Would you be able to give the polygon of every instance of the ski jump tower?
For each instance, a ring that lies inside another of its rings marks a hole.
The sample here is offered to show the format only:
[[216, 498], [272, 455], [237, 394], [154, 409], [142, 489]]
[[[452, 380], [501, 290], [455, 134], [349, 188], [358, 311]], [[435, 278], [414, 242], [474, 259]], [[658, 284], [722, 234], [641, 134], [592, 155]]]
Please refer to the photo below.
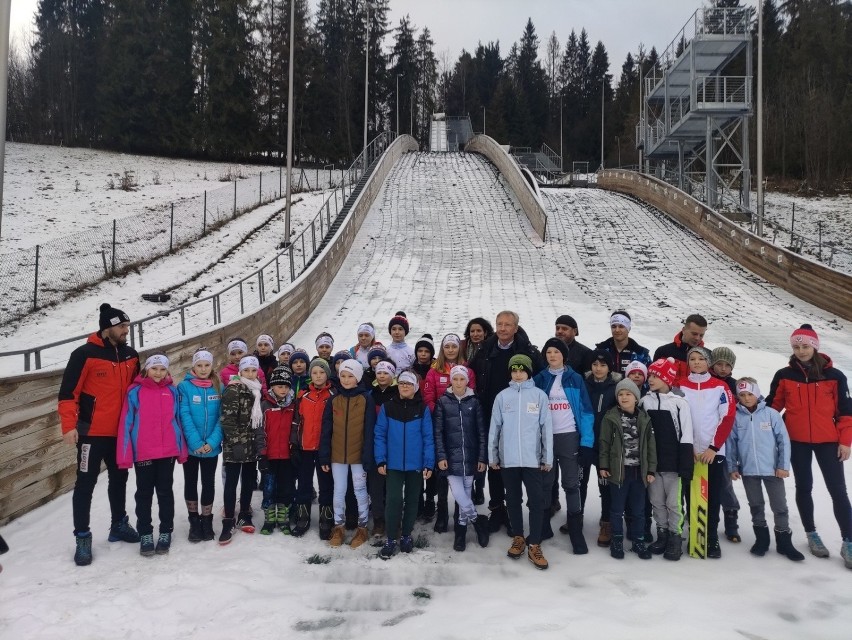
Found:
[[723, 204], [749, 211], [749, 119], [752, 114], [752, 44], [751, 25], [752, 7], [698, 9], [679, 32], [660, 58], [660, 67], [652, 70], [643, 78], [640, 120], [636, 130], [636, 147], [641, 150], [642, 164], [640, 170], [670, 181], [715, 208]]

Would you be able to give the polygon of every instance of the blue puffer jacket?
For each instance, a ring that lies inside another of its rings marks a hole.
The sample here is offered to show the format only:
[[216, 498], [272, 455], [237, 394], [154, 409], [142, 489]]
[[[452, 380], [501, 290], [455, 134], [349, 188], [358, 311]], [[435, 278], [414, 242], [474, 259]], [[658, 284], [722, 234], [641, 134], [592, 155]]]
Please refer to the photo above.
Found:
[[[595, 441], [594, 427], [595, 415], [584, 380], [578, 373], [567, 367], [561, 374], [561, 383], [570, 407], [573, 412], [577, 430], [580, 435], [580, 447], [593, 448]], [[537, 374], [533, 379], [535, 386], [549, 396], [552, 387], [558, 376], [546, 369]]]
[[[221, 394], [212, 386], [198, 386], [199, 380], [191, 373], [187, 373], [185, 379], [178, 385], [180, 418], [190, 455], [206, 458], [211, 458], [219, 456], [222, 450], [223, 431], [220, 420]], [[206, 443], [212, 448], [209, 453], [199, 454], [193, 453]]]
[[785, 424], [779, 412], [767, 406], [762, 397], [753, 413], [739, 403], [737, 407], [734, 426], [726, 442], [726, 461], [729, 472], [737, 471], [744, 476], [774, 476], [776, 469], [790, 470], [790, 441]]
[[529, 379], [521, 383], [510, 381], [509, 387], [500, 392], [495, 399], [492, 411], [488, 442], [489, 464], [498, 464], [502, 467], [519, 467], [536, 468], [542, 465], [553, 465], [553, 445], [552, 422], [547, 394], [537, 388], [533, 380]]
[[388, 470], [403, 471], [420, 471], [435, 468], [435, 450], [431, 416], [428, 408], [422, 398], [401, 399], [397, 394], [382, 405], [376, 420], [374, 440], [374, 449], [376, 466], [387, 465]]
[[436, 455], [437, 461], [446, 460], [449, 468], [443, 473], [454, 476], [473, 476], [479, 462], [487, 464], [487, 434], [482, 406], [471, 389], [467, 389], [465, 395], [459, 400], [454, 394], [451, 387], [437, 399], [433, 416]]

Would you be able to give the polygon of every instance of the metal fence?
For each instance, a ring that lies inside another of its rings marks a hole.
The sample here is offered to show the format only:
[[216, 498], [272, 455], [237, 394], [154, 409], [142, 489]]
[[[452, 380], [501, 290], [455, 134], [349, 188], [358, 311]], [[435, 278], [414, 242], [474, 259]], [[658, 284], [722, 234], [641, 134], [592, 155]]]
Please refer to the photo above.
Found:
[[[199, 196], [170, 204], [144, 215], [114, 219], [108, 223], [46, 242], [33, 247], [0, 254], [0, 323], [15, 321], [44, 306], [61, 302], [86, 287], [131, 268], [143, 265], [201, 238], [223, 224], [262, 205], [283, 197], [286, 189], [283, 168], [228, 182], [225, 186], [205, 191]], [[293, 190], [302, 191], [340, 185], [351, 178], [346, 170], [322, 169], [293, 169]]]
[[[136, 348], [144, 348], [146, 341], [160, 343], [183, 336], [201, 333], [219, 324], [227, 323], [264, 304], [300, 276], [323, 248], [323, 241], [358, 183], [394, 140], [394, 132], [379, 134], [342, 174], [341, 184], [337, 185], [322, 204], [317, 214], [291, 243], [256, 270], [235, 283], [213, 294], [132, 322], [130, 328], [129, 343]], [[0, 358], [23, 355], [25, 372], [54, 364], [42, 359], [43, 352], [86, 339], [86, 334], [48, 344], [0, 354]]]

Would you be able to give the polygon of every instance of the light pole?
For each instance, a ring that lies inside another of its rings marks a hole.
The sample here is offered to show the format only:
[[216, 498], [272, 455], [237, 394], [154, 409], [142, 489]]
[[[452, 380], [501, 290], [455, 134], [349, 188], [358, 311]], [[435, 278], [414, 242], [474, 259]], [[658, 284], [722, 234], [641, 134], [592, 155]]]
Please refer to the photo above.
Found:
[[622, 167], [621, 166], [620, 144], [620, 138], [616, 135], [616, 139], [618, 158], [618, 168]]
[[400, 132], [399, 125], [399, 78], [402, 77], [402, 74], [396, 74], [396, 132], [398, 136]]
[[290, 0], [291, 7], [290, 18], [289, 53], [289, 61], [288, 108], [287, 139], [287, 170], [286, 193], [285, 222], [285, 247], [290, 245], [291, 202], [292, 188], [292, 163], [294, 118], [293, 114], [294, 104], [294, 54], [295, 44], [294, 40], [295, 26], [295, 8], [296, 0]]
[[365, 112], [364, 117], [364, 138], [363, 149], [366, 149], [368, 141], [368, 98], [369, 76], [369, 57], [370, 35], [370, 12], [371, 2], [368, 0], [365, 2], [366, 8], [366, 37], [365, 60], [365, 82], [364, 105]]
[[484, 136], [485, 134], [485, 125], [486, 111], [486, 107], [484, 106], [482, 107], [483, 117], [483, 125], [482, 132]]
[[563, 141], [563, 96], [560, 90], [560, 171], [564, 171]]
[[758, 67], [757, 90], [757, 135], [756, 139], [757, 145], [757, 208], [756, 233], [761, 238], [763, 234], [764, 195], [763, 182], [763, 65], [763, 1], [758, 2]]
[[1, 0], [0, 5], [0, 131], [1, 135], [0, 140], [0, 239], [2, 239], [2, 224], [3, 190], [5, 159], [5, 138], [7, 115], [8, 64], [9, 56], [9, 38], [10, 22], [11, 0]]
[[605, 75], [602, 79], [601, 90], [601, 156], [601, 163], [600, 168], [604, 169], [605, 165], [604, 158], [604, 104], [605, 102], [604, 95]]

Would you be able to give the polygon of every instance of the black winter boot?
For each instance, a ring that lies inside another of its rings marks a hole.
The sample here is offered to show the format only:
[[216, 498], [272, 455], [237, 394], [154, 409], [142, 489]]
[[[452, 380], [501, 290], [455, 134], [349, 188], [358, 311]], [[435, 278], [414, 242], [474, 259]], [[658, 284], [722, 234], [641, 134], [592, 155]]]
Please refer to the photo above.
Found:
[[[435, 518], [434, 531], [438, 533], [442, 533], [447, 532], [448, 528], [449, 515], [448, 512], [448, 505], [446, 501], [438, 500], [437, 510]], [[427, 503], [427, 505], [431, 503]]]
[[682, 542], [683, 544], [682, 536], [669, 531], [667, 539], [667, 545], [664, 556], [665, 560], [678, 561], [682, 554]]
[[652, 554], [657, 555], [663, 554], [668, 548], [668, 540], [669, 532], [667, 529], [657, 526], [657, 538], [655, 542], [649, 546], [649, 548]]
[[652, 554], [647, 544], [644, 540], [634, 540], [632, 546], [631, 551], [637, 554], [639, 558], [644, 560], [652, 558]]
[[753, 530], [755, 534], [755, 542], [750, 549], [751, 554], [761, 557], [765, 555], [769, 548], [770, 544], [770, 534], [767, 526], [753, 526]]
[[610, 554], [612, 558], [619, 559], [624, 559], [623, 535], [617, 534], [613, 534], [610, 544]]
[[[795, 561], [800, 561], [804, 560], [804, 555], [797, 550], [792, 544], [791, 539], [792, 533], [789, 529], [785, 531], [780, 531], [775, 529], [776, 546], [777, 552], [785, 556], [789, 559]], [[768, 540], [768, 532], [767, 534], [767, 542]]]
[[456, 522], [454, 529], [455, 538], [453, 547], [455, 551], [463, 552], [466, 548], [466, 543], [467, 525], [461, 525]]
[[188, 518], [190, 527], [188, 537], [188, 542], [195, 543], [202, 541], [204, 539], [202, 530], [200, 517], [198, 513], [189, 513]]
[[554, 537], [554, 533], [551, 526], [551, 510], [549, 506], [548, 508], [544, 509], [542, 519], [542, 526], [541, 537], [542, 541], [550, 539]]
[[296, 517], [295, 524], [291, 529], [291, 535], [298, 537], [302, 536], [310, 529], [311, 515], [311, 504], [298, 504], [296, 510]]
[[473, 522], [474, 529], [476, 533], [478, 545], [483, 548], [488, 546], [490, 535], [487, 518], [483, 516], [478, 516]]
[[709, 538], [707, 546], [707, 558], [714, 559], [720, 559], [722, 556], [721, 548], [719, 544], [719, 540], [717, 535]]
[[321, 540], [330, 540], [334, 526], [334, 514], [331, 506], [326, 505], [320, 506], [319, 519], [319, 536]]
[[223, 518], [222, 523], [222, 531], [219, 538], [219, 545], [225, 545], [230, 543], [232, 539], [236, 521], [234, 518]]
[[588, 547], [583, 534], [583, 513], [573, 514], [568, 516], [567, 521], [568, 532], [571, 542], [574, 555], [582, 555], [588, 553]]
[[200, 515], [200, 523], [202, 540], [207, 541], [214, 541], [215, 535], [213, 528], [213, 514]]
[[736, 543], [742, 542], [738, 529], [738, 511], [733, 509], [724, 511], [724, 526], [726, 538], [730, 541]]

